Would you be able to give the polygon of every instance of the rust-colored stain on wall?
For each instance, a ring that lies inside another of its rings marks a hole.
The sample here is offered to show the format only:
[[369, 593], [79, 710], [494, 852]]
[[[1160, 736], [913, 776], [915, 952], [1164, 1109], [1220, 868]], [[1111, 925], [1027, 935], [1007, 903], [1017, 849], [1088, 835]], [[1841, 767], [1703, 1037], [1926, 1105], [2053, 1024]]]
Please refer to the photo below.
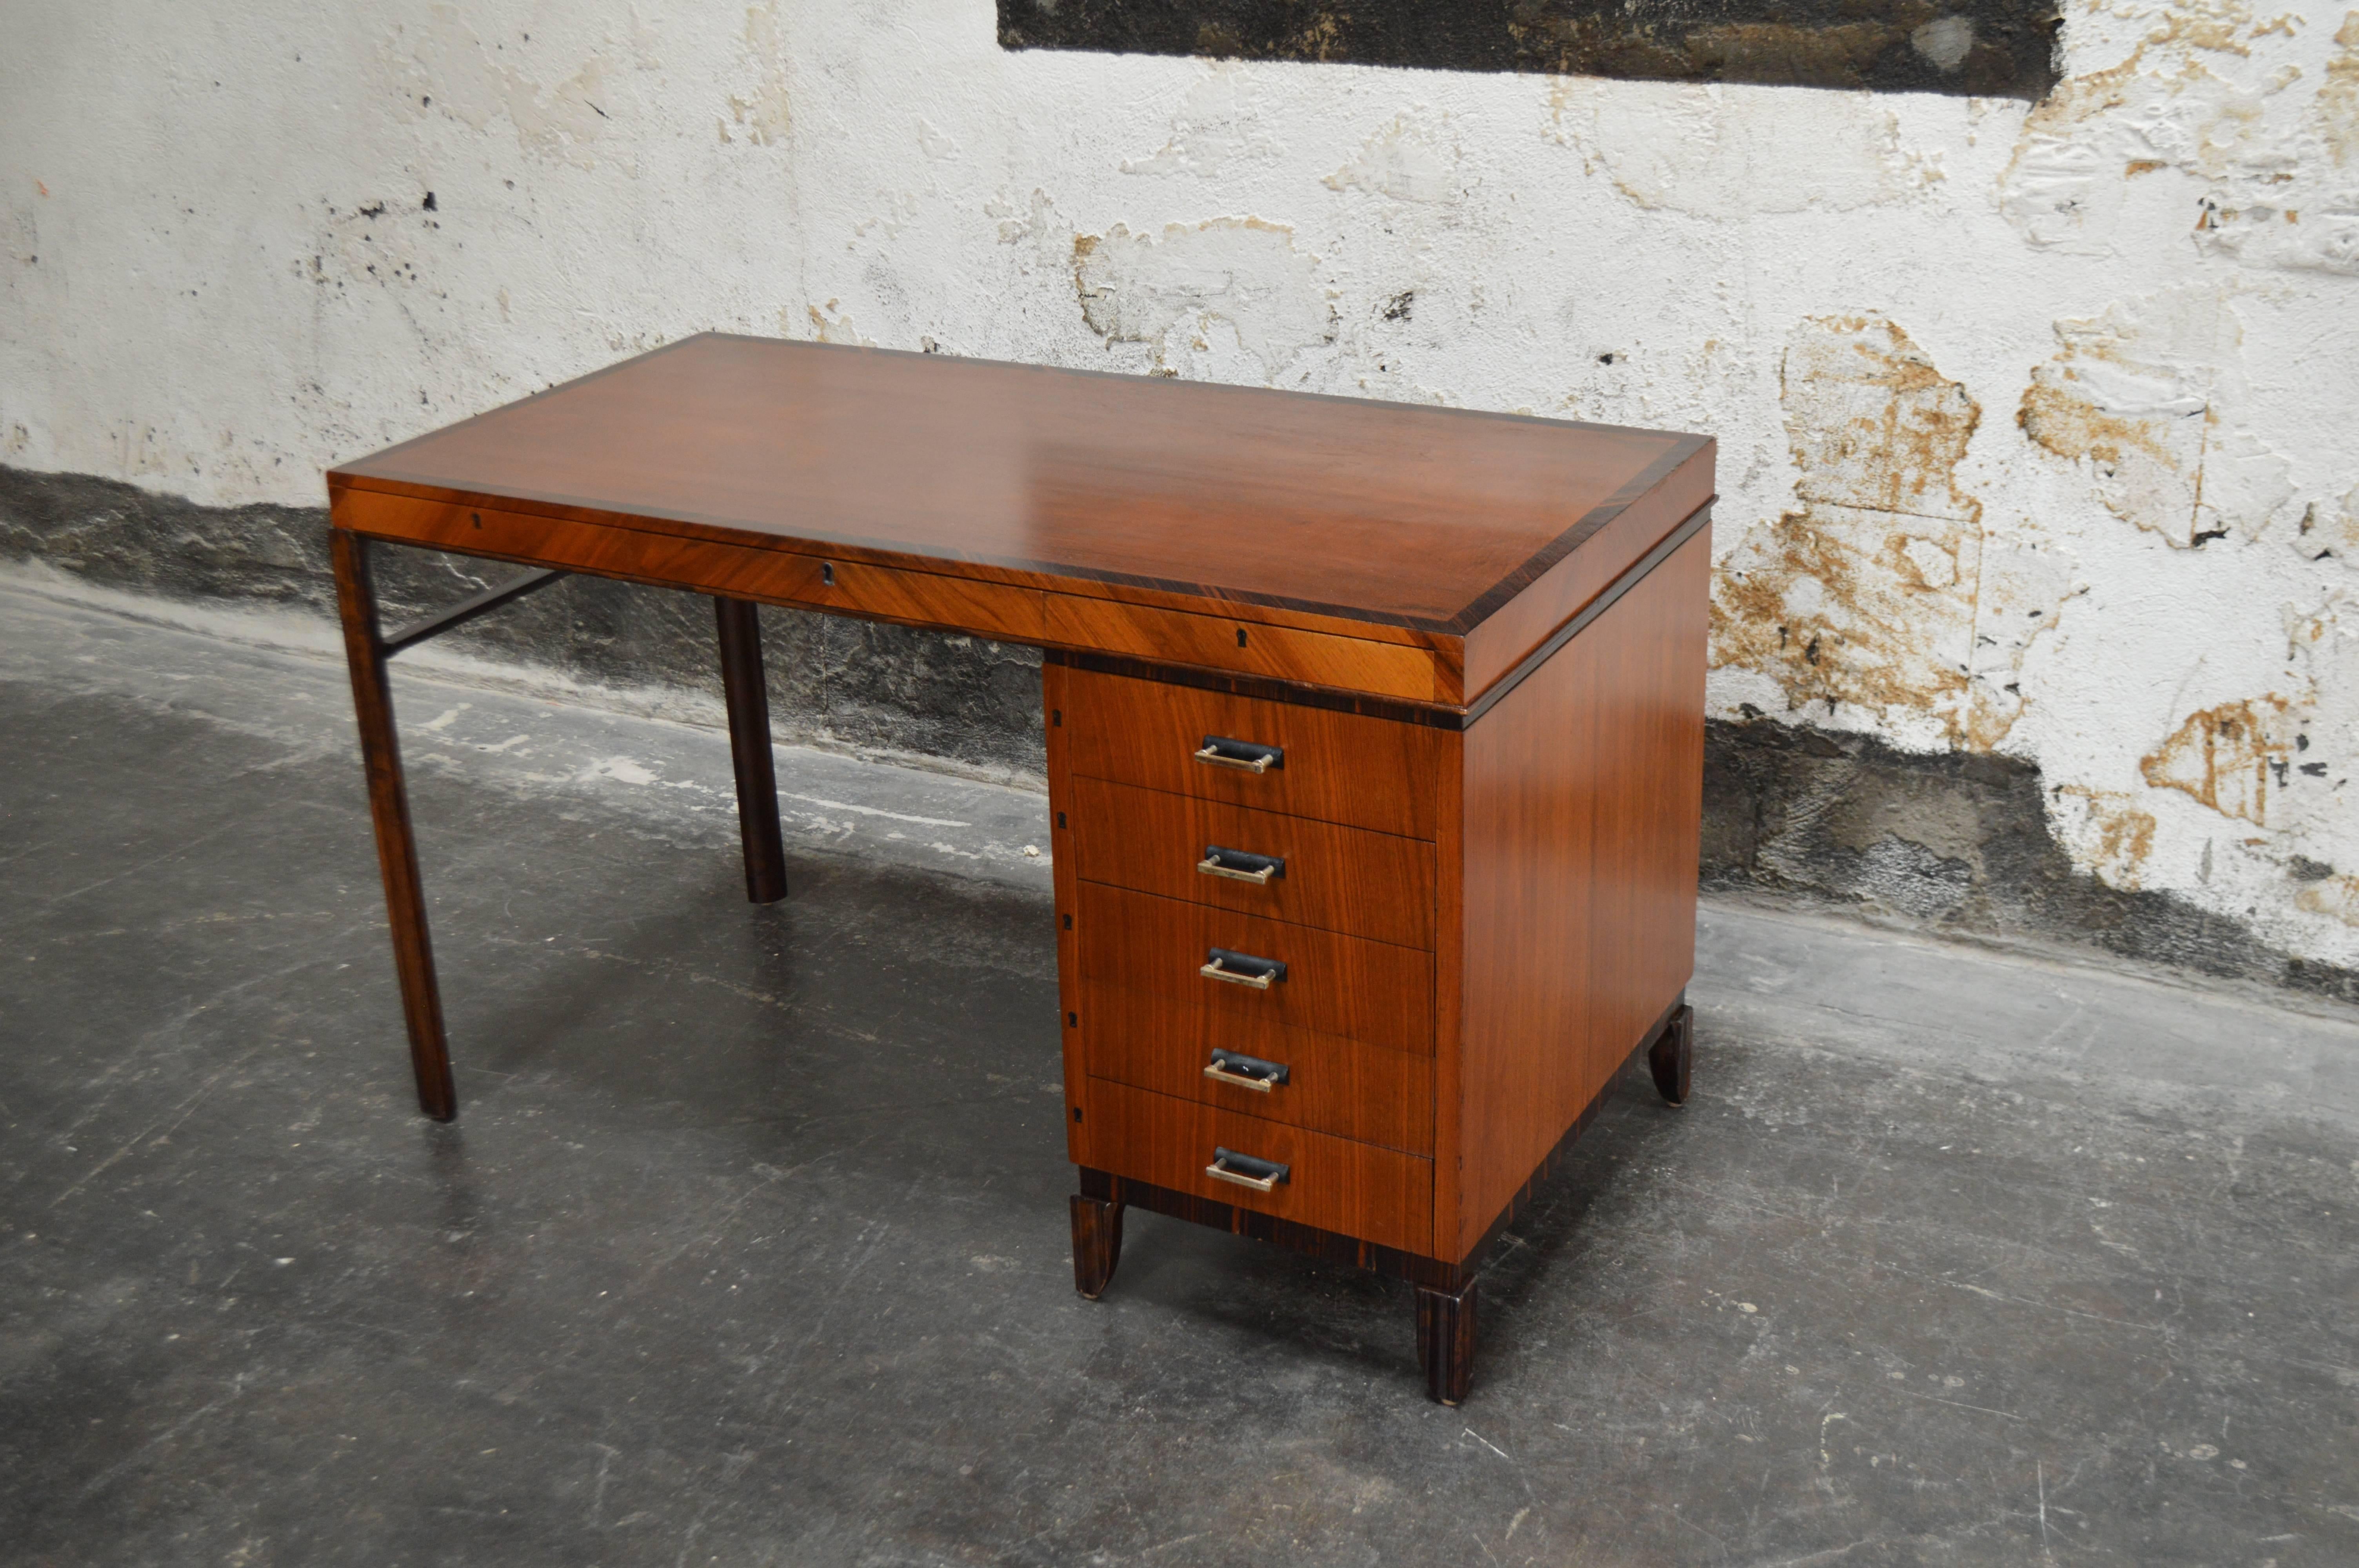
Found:
[[2266, 827], [2273, 786], [2281, 793], [2296, 752], [2302, 748], [2300, 714], [2284, 698], [2270, 697], [2233, 702], [2190, 714], [2163, 743], [2140, 762], [2141, 773], [2150, 786], [2178, 789], [2224, 815]]
[[2110, 887], [2129, 890], [2142, 888], [2158, 825], [2153, 814], [2139, 807], [2125, 794], [2078, 785], [2059, 785], [2055, 791], [2060, 806], [2067, 799], [2082, 812], [2086, 829], [2077, 837], [2076, 852]]
[[2309, 913], [2329, 915], [2351, 925], [2359, 926], [2359, 878], [2345, 874], [2335, 874], [2300, 887], [2295, 897], [2296, 907]]
[[1773, 676], [1795, 708], [1819, 701], [1938, 717], [1951, 744], [1989, 750], [2010, 728], [2021, 703], [2007, 676], [2049, 610], [2024, 611], [2021, 626], [1987, 642], [2006, 655], [1979, 679], [1977, 620], [1984, 573], [1982, 505], [1958, 484], [1955, 474], [1981, 416], [1962, 384], [1944, 376], [1900, 327], [1878, 317], [1823, 317], [1804, 321], [1786, 349], [1781, 395], [1803, 506], [1750, 532], [1725, 560], [1714, 585], [1713, 662]]

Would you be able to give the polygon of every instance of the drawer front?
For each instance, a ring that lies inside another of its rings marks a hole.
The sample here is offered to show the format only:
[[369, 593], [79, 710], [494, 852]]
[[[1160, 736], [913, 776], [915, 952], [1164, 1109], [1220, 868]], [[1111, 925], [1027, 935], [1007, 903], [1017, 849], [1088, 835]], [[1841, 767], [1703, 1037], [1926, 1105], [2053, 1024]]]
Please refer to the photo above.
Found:
[[804, 604], [837, 612], [970, 631], [998, 638], [1035, 642], [1043, 640], [1043, 596], [1038, 589], [612, 525], [589, 524], [530, 514], [346, 489], [333, 498], [337, 524], [379, 537], [586, 572], [679, 586], [769, 602]]
[[[1430, 842], [1083, 777], [1069, 785], [1069, 839], [1080, 879], [1408, 946], [1432, 948], [1435, 903], [1433, 845]], [[1215, 847], [1231, 854], [1207, 857]]]
[[1190, 664], [1420, 702], [1437, 701], [1434, 655], [1424, 648], [1070, 595], [1051, 594], [1045, 606], [1049, 640], [1087, 650], [1128, 654], [1163, 662]]
[[[1434, 1038], [1432, 957], [1426, 952], [1085, 882], [1075, 893], [1075, 946], [1081, 986], [1120, 989], [1169, 1011], [1201, 1011], [1233, 1034], [1234, 1048], [1260, 1057], [1271, 1054], [1248, 1042], [1270, 1043], [1288, 1029], [1338, 1036], [1430, 1057]], [[1287, 965], [1285, 977], [1262, 989], [1207, 977], [1201, 971], [1212, 948]]]
[[807, 566], [791, 589], [781, 588], [779, 596], [830, 611], [904, 622], [929, 627], [968, 628], [1003, 638], [1028, 640], [1040, 636], [1039, 595], [1007, 586], [866, 564], [802, 557]]
[[[1443, 747], [1458, 738], [1426, 726], [1303, 707], [1051, 665], [1045, 670], [1051, 725], [1059, 730], [1068, 775], [1094, 777], [1210, 800], [1424, 839], [1433, 839]], [[1196, 755], [1208, 735], [1282, 750], [1282, 762], [1260, 773], [1203, 762]]]
[[[1120, 1175], [1419, 1254], [1432, 1251], [1432, 1162], [1409, 1153], [1375, 1147], [1100, 1079], [1092, 1079], [1086, 1099], [1082, 1162]], [[1288, 1166], [1287, 1177], [1266, 1193], [1206, 1174], [1218, 1148]]]
[[[1267, 1024], [1242, 1033], [1229, 1018], [1210, 1009], [1176, 1007], [1161, 996], [1125, 986], [1084, 980], [1075, 989], [1082, 1046], [1090, 1074], [1141, 1088], [1362, 1142], [1422, 1154], [1432, 1151], [1432, 1058], [1305, 1030]], [[1219, 1049], [1284, 1067], [1283, 1081], [1260, 1090], [1235, 1080], [1240, 1071], [1233, 1063], [1223, 1078], [1205, 1076]]]

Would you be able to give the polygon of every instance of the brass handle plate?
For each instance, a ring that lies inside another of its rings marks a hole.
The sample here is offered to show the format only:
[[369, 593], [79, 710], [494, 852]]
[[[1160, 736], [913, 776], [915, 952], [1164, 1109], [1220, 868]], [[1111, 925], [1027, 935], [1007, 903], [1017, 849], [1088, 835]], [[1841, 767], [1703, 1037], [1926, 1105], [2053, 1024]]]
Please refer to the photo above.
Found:
[[1283, 877], [1285, 871], [1284, 858], [1266, 856], [1208, 845], [1196, 867], [1200, 874], [1243, 881], [1266, 887], [1274, 877]]
[[1265, 757], [1247, 759], [1224, 755], [1206, 746], [1194, 752], [1196, 760], [1212, 765], [1247, 771], [1258, 774], [1266, 773], [1268, 770], [1268, 759]]
[[1288, 1181], [1291, 1171], [1288, 1165], [1242, 1154], [1216, 1146], [1214, 1161], [1204, 1168], [1208, 1176], [1265, 1193], [1273, 1192], [1276, 1186]]
[[1261, 774], [1284, 767], [1284, 752], [1282, 748], [1235, 740], [1232, 738], [1207, 735], [1202, 737], [1201, 748], [1192, 753], [1195, 759], [1203, 763]]
[[1287, 977], [1287, 965], [1282, 961], [1256, 957], [1215, 947], [1208, 950], [1208, 961], [1200, 966], [1199, 973], [1206, 978], [1266, 992]]
[[1265, 1094], [1290, 1082], [1290, 1069], [1287, 1065], [1267, 1061], [1222, 1048], [1213, 1048], [1211, 1061], [1203, 1069], [1203, 1076], [1215, 1081]]

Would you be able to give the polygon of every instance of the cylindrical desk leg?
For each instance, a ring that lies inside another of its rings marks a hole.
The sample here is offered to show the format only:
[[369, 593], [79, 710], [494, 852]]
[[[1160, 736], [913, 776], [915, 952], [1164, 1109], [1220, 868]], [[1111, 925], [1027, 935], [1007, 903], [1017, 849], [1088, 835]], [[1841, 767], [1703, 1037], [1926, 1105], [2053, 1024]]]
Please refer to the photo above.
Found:
[[777, 902], [788, 893], [756, 605], [748, 601], [716, 596], [714, 601], [738, 805], [748, 900], [758, 904]]
[[332, 554], [375, 837], [420, 1108], [429, 1118], [447, 1121], [456, 1117], [457, 1104], [434, 968], [421, 881], [411, 827], [365, 538], [338, 528], [332, 533]]

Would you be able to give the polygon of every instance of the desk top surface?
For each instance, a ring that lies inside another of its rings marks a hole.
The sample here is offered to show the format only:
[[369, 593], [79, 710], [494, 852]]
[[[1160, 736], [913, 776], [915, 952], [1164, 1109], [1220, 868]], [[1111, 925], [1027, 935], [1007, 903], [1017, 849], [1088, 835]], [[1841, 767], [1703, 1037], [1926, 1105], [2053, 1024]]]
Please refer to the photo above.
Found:
[[642, 518], [821, 547], [835, 544], [903, 555], [940, 571], [962, 563], [1165, 589], [1462, 635], [1689, 460], [1710, 457], [1711, 438], [1397, 404], [724, 335], [702, 334], [331, 470], [332, 483], [447, 501], [501, 501], [592, 520]]

